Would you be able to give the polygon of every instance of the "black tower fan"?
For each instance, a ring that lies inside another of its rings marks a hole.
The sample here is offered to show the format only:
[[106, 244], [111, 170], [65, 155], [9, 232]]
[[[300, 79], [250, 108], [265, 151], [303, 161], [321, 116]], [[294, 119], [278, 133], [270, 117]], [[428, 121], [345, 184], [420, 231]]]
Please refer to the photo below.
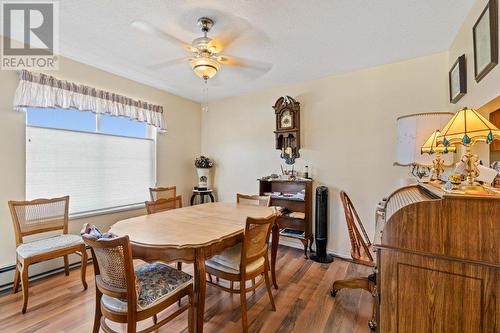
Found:
[[309, 257], [313, 260], [322, 263], [329, 263], [333, 261], [333, 257], [326, 252], [328, 233], [327, 227], [328, 223], [328, 188], [324, 186], [316, 187], [316, 201], [315, 224], [315, 230], [316, 252], [315, 254]]

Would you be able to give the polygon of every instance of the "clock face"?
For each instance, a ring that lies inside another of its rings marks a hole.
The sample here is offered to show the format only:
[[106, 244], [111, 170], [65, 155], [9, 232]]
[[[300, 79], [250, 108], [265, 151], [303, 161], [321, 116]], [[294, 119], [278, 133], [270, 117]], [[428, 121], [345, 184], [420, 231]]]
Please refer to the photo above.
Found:
[[283, 128], [289, 128], [293, 127], [293, 119], [290, 111], [288, 110], [284, 110], [286, 111], [282, 112], [280, 120], [280, 127]]

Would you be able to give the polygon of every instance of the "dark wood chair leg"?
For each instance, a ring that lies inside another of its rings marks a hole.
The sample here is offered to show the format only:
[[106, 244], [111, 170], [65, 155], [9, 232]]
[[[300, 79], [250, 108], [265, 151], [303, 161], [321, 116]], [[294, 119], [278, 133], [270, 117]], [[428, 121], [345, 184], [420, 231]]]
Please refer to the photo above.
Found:
[[87, 253], [85, 247], [85, 245], [83, 245], [81, 251], [81, 279], [84, 290], [87, 290], [88, 286], [86, 280], [86, 270], [88, 258]]
[[248, 329], [247, 315], [246, 296], [246, 285], [245, 280], [241, 280], [240, 283], [240, 293], [241, 313], [242, 323], [243, 333], [247, 333]]
[[20, 280], [19, 262], [16, 259], [16, 265], [14, 278], [13, 289], [13, 293], [17, 293], [19, 288]]
[[28, 301], [29, 293], [29, 282], [28, 269], [29, 265], [27, 263], [23, 263], [22, 268], [21, 275], [21, 279], [23, 295], [23, 301], [22, 314], [26, 313]]
[[[182, 262], [177, 262], [177, 270], [182, 271]], [[180, 308], [181, 304], [181, 299], [179, 299], [178, 301], [178, 305]]]
[[269, 275], [268, 264], [268, 260], [266, 259], [265, 267], [264, 276], [266, 287], [270, 300], [271, 306], [273, 311], [276, 311], [276, 307], [274, 301], [272, 293], [270, 280]]
[[189, 301], [188, 318], [188, 333], [194, 333], [195, 329], [195, 324], [194, 301], [194, 297], [192, 293], [190, 293], [188, 301]]
[[65, 275], [68, 276], [69, 274], [69, 260], [68, 255], [64, 255], [64, 263]]
[[102, 295], [100, 291], [96, 288], [96, 296], [95, 313], [93, 329], [93, 333], [99, 333], [100, 328], [100, 324], [102, 315], [101, 310], [101, 299]]

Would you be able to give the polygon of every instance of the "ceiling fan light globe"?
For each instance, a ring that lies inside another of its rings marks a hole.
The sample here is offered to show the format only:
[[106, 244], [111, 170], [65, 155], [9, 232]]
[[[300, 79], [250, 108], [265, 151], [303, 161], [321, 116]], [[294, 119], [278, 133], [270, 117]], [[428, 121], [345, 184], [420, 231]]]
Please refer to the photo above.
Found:
[[204, 57], [199, 57], [201, 58], [196, 58], [191, 61], [192, 68], [196, 75], [202, 79], [207, 80], [211, 78], [216, 75], [220, 68], [220, 64], [215, 60], [210, 58]]

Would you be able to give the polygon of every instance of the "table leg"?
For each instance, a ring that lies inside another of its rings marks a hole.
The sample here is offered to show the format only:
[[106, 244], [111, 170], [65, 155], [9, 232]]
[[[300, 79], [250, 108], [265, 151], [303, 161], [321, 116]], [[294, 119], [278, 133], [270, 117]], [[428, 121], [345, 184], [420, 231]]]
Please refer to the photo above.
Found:
[[201, 204], [204, 204], [205, 194], [201, 193], [203, 194], [200, 194], [200, 198]]
[[190, 205], [193, 206], [196, 195], [194, 193], [191, 197], [190, 201]]
[[205, 295], [206, 293], [206, 276], [205, 257], [203, 249], [196, 249], [195, 255], [194, 270], [194, 302], [195, 324], [195, 332], [199, 333], [203, 333], [204, 319]]
[[278, 289], [278, 286], [276, 276], [276, 261], [277, 253], [279, 242], [279, 227], [278, 223], [275, 223], [272, 229], [272, 234], [271, 255], [271, 271], [272, 281], [275, 288], [276, 289]]
[[211, 202], [215, 202], [215, 201], [214, 197], [212, 193], [210, 193], [208, 194], [211, 200]]

